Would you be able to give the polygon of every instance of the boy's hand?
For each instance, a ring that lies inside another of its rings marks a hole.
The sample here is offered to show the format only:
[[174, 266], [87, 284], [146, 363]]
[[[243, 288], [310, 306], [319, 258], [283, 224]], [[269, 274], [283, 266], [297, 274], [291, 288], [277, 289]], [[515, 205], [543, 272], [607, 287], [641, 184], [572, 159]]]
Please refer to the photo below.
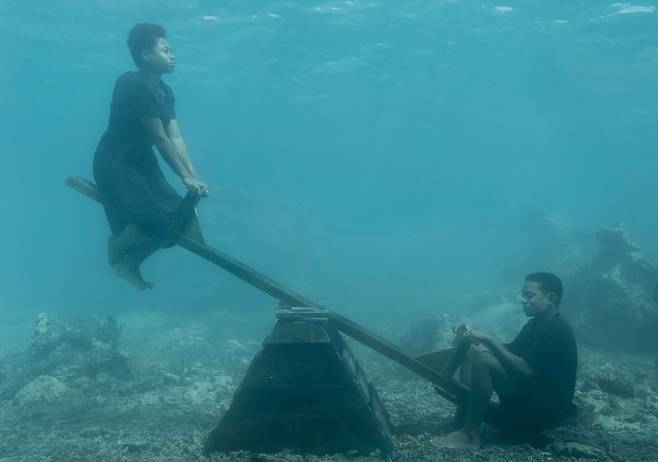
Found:
[[477, 329], [471, 328], [465, 335], [472, 340], [474, 344], [481, 344], [485, 346], [489, 344], [492, 338], [489, 334]]

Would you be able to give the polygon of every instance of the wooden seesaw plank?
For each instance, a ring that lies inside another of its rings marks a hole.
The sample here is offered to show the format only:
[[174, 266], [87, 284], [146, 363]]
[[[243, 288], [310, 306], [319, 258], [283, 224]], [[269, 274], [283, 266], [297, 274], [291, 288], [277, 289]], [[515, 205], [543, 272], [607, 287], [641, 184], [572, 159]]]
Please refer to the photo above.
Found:
[[[468, 388], [447, 375], [442, 374], [403, 352], [396, 346], [354, 322], [334, 312], [328, 311], [328, 322], [336, 329], [426, 379], [435, 385], [437, 393], [454, 403], [462, 402], [466, 399]], [[204, 243], [199, 242], [179, 233], [174, 238], [178, 245], [216, 265], [251, 285], [267, 293], [289, 307], [307, 307], [320, 309], [322, 306], [271, 279], [230, 256]], [[81, 193], [102, 204], [105, 200], [94, 183], [80, 177], [71, 177], [66, 180], [66, 184]], [[186, 220], [185, 216], [191, 216], [199, 199], [198, 195], [188, 192], [183, 201], [177, 227]], [[452, 363], [448, 368], [453, 372], [457, 365]], [[464, 351], [459, 351], [459, 360], [463, 357]]]
[[329, 323], [341, 332], [403, 366], [434, 384], [437, 392], [446, 399], [454, 403], [461, 402], [465, 399], [469, 388], [449, 377], [443, 375], [414, 358], [406, 354], [395, 345], [380, 337], [354, 322], [334, 312], [330, 312], [329, 317]]

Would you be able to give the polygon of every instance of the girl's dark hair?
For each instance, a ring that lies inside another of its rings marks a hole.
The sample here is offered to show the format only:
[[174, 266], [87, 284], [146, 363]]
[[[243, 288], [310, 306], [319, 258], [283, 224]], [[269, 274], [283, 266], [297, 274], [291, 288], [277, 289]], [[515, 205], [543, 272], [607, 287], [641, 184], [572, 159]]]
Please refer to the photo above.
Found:
[[139, 23], [132, 27], [128, 35], [127, 43], [133, 60], [138, 68], [142, 68], [143, 64], [141, 53], [144, 49], [149, 50], [153, 49], [158, 38], [166, 38], [166, 31], [164, 27], [158, 24], [144, 23]]

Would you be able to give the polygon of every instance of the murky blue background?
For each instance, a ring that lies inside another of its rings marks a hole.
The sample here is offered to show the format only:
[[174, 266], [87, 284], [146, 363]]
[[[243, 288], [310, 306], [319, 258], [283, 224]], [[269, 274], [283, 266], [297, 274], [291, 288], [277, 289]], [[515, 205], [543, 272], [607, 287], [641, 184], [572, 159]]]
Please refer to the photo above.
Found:
[[112, 275], [104, 260], [108, 229], [100, 206], [63, 185], [69, 175], [91, 176], [93, 149], [106, 126], [113, 82], [120, 73], [133, 68], [124, 40], [134, 22], [159, 22], [166, 26], [179, 63], [175, 74], [164, 78], [176, 92], [178, 119], [200, 175], [213, 189], [199, 209], [208, 242], [313, 299], [345, 313], [400, 314], [445, 311], [463, 294], [516, 285], [527, 271], [542, 269], [542, 228], [547, 220], [592, 234], [597, 226], [623, 221], [649, 256], [658, 257], [656, 186], [658, 167], [658, 26], [654, 2], [616, 3], [589, 0], [472, 2], [463, 0], [381, 1], [255, 1], [1, 0], [2, 68], [0, 75], [0, 172], [2, 225], [0, 229], [0, 311], [4, 320], [40, 312], [120, 312], [145, 308], [192, 314], [217, 308], [269, 314], [276, 302], [180, 248], [163, 251], [144, 264], [144, 276], [156, 284], [155, 291], [139, 293]]

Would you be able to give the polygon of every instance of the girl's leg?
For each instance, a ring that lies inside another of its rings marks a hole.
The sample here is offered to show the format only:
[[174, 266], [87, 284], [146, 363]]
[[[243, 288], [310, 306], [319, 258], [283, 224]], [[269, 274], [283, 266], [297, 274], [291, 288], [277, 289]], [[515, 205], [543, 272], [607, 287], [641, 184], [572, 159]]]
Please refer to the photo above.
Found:
[[141, 263], [161, 246], [159, 242], [149, 238], [141, 233], [133, 223], [130, 223], [118, 237], [111, 236], [108, 242], [108, 260], [115, 274], [131, 283], [136, 289], [143, 290], [152, 288], [153, 284], [143, 279], [140, 270]]
[[113, 266], [122, 260], [129, 252], [132, 247], [139, 246], [151, 241], [152, 240], [140, 232], [134, 223], [129, 223], [118, 236], [111, 235], [108, 241], [108, 260], [111, 266]]

